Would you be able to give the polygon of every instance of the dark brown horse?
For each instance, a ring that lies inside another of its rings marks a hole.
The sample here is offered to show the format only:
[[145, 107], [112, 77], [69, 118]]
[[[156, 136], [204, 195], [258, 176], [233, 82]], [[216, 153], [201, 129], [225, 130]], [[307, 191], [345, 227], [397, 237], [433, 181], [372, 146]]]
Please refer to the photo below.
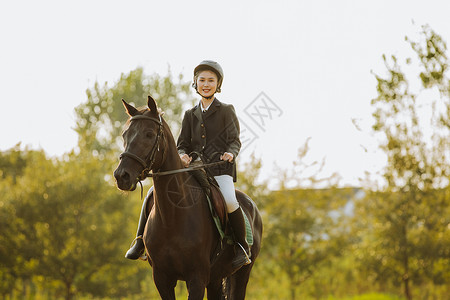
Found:
[[251, 248], [252, 263], [236, 271], [232, 269], [231, 261], [234, 256], [234, 247], [221, 238], [215, 226], [203, 191], [194, 177], [187, 172], [158, 176], [157, 173], [173, 170], [183, 169], [172, 134], [167, 124], [158, 112], [155, 101], [149, 96], [147, 109], [139, 110], [123, 101], [130, 118], [123, 133], [125, 151], [121, 156], [121, 160], [114, 174], [120, 190], [135, 190], [138, 181], [146, 177], [145, 173], [151, 170], [153, 174], [154, 192], [154, 199], [148, 210], [147, 224], [144, 233], [144, 242], [153, 274], [154, 281], [162, 299], [175, 299], [174, 289], [178, 280], [185, 280], [189, 294], [189, 299], [203, 299], [206, 287], [208, 299], [244, 299], [247, 285], [252, 267], [260, 251], [262, 230], [262, 220], [255, 203], [244, 193], [236, 191], [237, 198], [251, 225], [253, 232], [253, 244]]

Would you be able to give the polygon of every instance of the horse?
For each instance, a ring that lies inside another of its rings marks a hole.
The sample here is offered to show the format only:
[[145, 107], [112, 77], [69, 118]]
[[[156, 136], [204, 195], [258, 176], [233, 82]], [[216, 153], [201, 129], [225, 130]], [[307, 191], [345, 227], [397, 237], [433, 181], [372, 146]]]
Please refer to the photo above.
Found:
[[237, 199], [251, 226], [253, 234], [253, 244], [251, 248], [251, 264], [246, 265], [237, 270], [233, 270], [231, 262], [234, 256], [234, 246], [222, 240], [214, 221], [205, 194], [196, 179], [187, 172], [180, 171], [184, 168], [178, 153], [175, 141], [168, 125], [164, 120], [153, 97], [148, 96], [147, 108], [138, 109], [122, 100], [129, 118], [122, 135], [125, 149], [114, 174], [118, 188], [125, 191], [134, 191], [139, 181], [146, 178], [151, 170], [153, 177], [153, 200], [147, 209], [148, 216], [143, 238], [148, 261], [153, 271], [153, 280], [162, 300], [175, 299], [175, 287], [178, 280], [185, 281], [190, 300], [201, 300], [207, 290], [207, 299], [244, 299], [251, 270], [260, 251], [262, 234], [262, 220], [256, 204], [243, 192], [236, 190]]

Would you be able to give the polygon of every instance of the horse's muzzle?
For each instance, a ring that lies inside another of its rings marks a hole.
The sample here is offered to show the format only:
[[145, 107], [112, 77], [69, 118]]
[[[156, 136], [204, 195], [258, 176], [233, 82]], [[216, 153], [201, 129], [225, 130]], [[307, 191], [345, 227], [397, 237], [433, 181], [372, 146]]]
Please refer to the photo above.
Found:
[[125, 169], [118, 167], [114, 172], [114, 176], [116, 180], [117, 186], [120, 190], [127, 191], [133, 191], [137, 188], [136, 187], [137, 180], [130, 175]]

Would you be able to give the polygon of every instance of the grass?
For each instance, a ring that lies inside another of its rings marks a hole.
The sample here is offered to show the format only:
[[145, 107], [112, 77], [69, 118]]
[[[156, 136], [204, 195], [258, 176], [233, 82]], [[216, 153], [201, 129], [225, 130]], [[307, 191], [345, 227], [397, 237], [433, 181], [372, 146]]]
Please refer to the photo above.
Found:
[[404, 298], [393, 295], [386, 294], [372, 293], [368, 293], [370, 294], [365, 294], [361, 295], [348, 297], [342, 298], [336, 298], [332, 296], [328, 296], [327, 300], [403, 300]]

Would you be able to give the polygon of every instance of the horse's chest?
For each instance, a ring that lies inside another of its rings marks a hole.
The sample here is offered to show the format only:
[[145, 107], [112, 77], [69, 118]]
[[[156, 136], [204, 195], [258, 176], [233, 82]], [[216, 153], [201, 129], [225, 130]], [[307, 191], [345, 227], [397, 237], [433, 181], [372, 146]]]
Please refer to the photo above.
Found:
[[192, 270], [197, 268], [201, 264], [200, 261], [202, 261], [202, 255], [199, 253], [198, 248], [196, 249], [192, 246], [188, 244], [184, 245], [178, 242], [172, 243], [170, 241], [166, 241], [162, 243], [154, 246], [149, 245], [148, 249], [150, 257], [155, 267], [160, 268], [168, 269], [177, 274], [181, 277]]
[[195, 237], [195, 235], [189, 238], [175, 234], [172, 232], [164, 232], [161, 230], [158, 232], [150, 233], [145, 239], [148, 253], [153, 263], [162, 267], [171, 268], [180, 272], [187, 269], [191, 269], [205, 257], [209, 257], [208, 251], [209, 247], [199, 247], [199, 245], [205, 244], [205, 241]]

